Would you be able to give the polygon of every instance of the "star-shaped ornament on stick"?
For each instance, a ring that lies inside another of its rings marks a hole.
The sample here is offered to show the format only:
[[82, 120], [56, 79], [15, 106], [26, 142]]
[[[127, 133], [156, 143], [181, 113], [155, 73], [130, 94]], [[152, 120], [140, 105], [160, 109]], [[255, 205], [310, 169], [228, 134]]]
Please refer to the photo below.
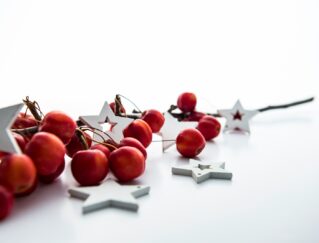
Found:
[[165, 118], [165, 122], [159, 133], [162, 137], [162, 147], [164, 152], [173, 145], [175, 144], [175, 142], [176, 138], [181, 131], [187, 128], [193, 128], [197, 126], [197, 122], [188, 122], [190, 121], [185, 122], [179, 121], [175, 118], [168, 112], [165, 112], [164, 115]]
[[71, 196], [84, 200], [85, 200], [82, 209], [83, 214], [87, 213], [104, 208], [110, 207], [114, 207], [133, 211], [137, 211], [139, 207], [136, 198], [143, 196], [148, 194], [150, 190], [150, 186], [136, 185], [119, 185], [115, 180], [108, 179], [103, 183], [97, 186], [81, 187], [74, 187], [69, 189], [68, 191]]
[[180, 166], [173, 166], [172, 169], [172, 173], [175, 175], [191, 176], [196, 182], [196, 183], [200, 183], [206, 180], [211, 179], [222, 179], [231, 180], [232, 178], [232, 173], [225, 170], [225, 162], [219, 163], [214, 163], [210, 164], [202, 163], [196, 160], [192, 159], [190, 159], [188, 165]]
[[240, 101], [241, 100], [238, 100], [232, 109], [226, 109], [218, 110], [218, 112], [221, 116], [226, 118], [226, 124], [224, 128], [224, 132], [237, 130], [245, 132], [250, 133], [249, 121], [257, 114], [260, 112], [257, 110], [248, 110], [244, 109]]
[[[93, 137], [95, 141], [102, 142], [104, 142], [103, 139], [108, 140], [110, 137], [117, 143], [121, 142], [119, 141], [124, 138], [123, 131], [133, 120], [133, 119], [125, 117], [117, 116], [114, 113], [107, 102], [105, 102], [102, 109], [101, 110], [100, 114], [98, 116], [94, 115], [88, 116], [81, 116], [79, 117], [80, 121], [84, 123], [86, 125], [96, 130]], [[112, 130], [110, 131], [103, 131], [103, 127], [102, 125], [106, 123], [110, 123], [109, 124], [113, 125]]]
[[24, 104], [20, 103], [22, 104], [18, 104], [0, 109], [0, 151], [10, 153], [21, 153], [21, 150], [16, 141], [10, 129]]

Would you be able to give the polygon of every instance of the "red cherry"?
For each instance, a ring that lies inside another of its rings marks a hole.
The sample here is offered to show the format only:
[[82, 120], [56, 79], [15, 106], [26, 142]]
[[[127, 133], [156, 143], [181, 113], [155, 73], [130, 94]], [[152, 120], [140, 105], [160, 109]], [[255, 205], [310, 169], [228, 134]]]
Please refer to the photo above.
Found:
[[91, 150], [94, 149], [100, 150], [100, 151], [104, 153], [104, 154], [107, 158], [108, 159], [109, 159], [111, 152], [109, 148], [101, 144], [96, 144], [90, 147], [92, 148], [90, 148]]
[[136, 119], [126, 127], [123, 131], [124, 138], [125, 137], [132, 137], [140, 141], [146, 149], [149, 146], [152, 140], [152, 131], [149, 125], [144, 121], [140, 119]]
[[54, 111], [47, 113], [43, 119], [39, 128], [39, 131], [48, 132], [49, 132], [55, 135], [61, 139], [64, 144], [68, 144], [70, 141], [75, 132], [75, 130], [77, 126], [74, 120], [64, 113], [59, 111]]
[[[3, 152], [3, 151], [0, 151], [0, 160], [5, 156], [9, 155], [11, 153]], [[1, 162], [1, 161], [0, 162]]]
[[13, 193], [7, 189], [3, 186], [0, 185], [0, 220], [2, 220], [6, 218], [11, 213], [14, 201], [13, 197]]
[[181, 155], [185, 157], [192, 158], [198, 155], [204, 148], [206, 144], [205, 138], [203, 136], [199, 131], [193, 128], [189, 128], [184, 130], [180, 133], [179, 134], [176, 139], [176, 146], [178, 151]]
[[[69, 157], [72, 158], [76, 152], [80, 151], [85, 149], [82, 144], [79, 138], [76, 133], [72, 136], [72, 137], [70, 142], [66, 145], [66, 152]], [[90, 147], [92, 143], [92, 139], [90, 135], [88, 133], [84, 132], [84, 136], [89, 147]]]
[[[115, 113], [115, 102], [111, 102], [109, 105], [113, 112]], [[123, 105], [122, 105], [120, 109], [120, 112], [124, 114], [126, 113], [126, 111]]]
[[94, 148], [93, 150], [89, 150], [81, 151], [77, 152], [73, 157], [71, 161], [71, 170], [73, 175], [75, 179], [80, 185], [85, 186], [90, 186], [99, 184], [106, 176], [109, 171], [109, 165], [108, 160], [103, 152]]
[[163, 125], [165, 121], [165, 119], [162, 113], [156, 110], [152, 109], [150, 110], [144, 111], [141, 118], [143, 120], [149, 125], [152, 130], [153, 133], [155, 133], [159, 132]]
[[62, 173], [61, 168], [64, 167], [65, 159], [64, 161], [65, 151], [65, 146], [58, 137], [53, 134], [45, 132], [40, 132], [35, 134], [30, 141], [26, 147], [25, 153], [31, 157], [36, 167], [38, 175], [40, 180], [46, 183], [52, 182], [55, 179]]
[[110, 168], [113, 173], [117, 178], [119, 181], [123, 182], [127, 182], [132, 180], [142, 175], [145, 169], [145, 159], [143, 155], [137, 148], [125, 146], [118, 149], [112, 152], [110, 156]]
[[187, 118], [183, 119], [183, 121], [194, 121], [198, 122], [201, 118], [205, 116], [205, 113], [196, 111], [192, 111]]
[[201, 133], [204, 137], [206, 141], [208, 141], [218, 136], [220, 132], [221, 128], [221, 125], [219, 121], [215, 118], [211, 116], [205, 115], [199, 122], [197, 128]]
[[145, 148], [141, 142], [134, 138], [130, 137], [125, 137], [127, 138], [123, 138], [120, 142], [119, 147], [122, 147], [127, 146], [134, 147], [141, 151], [144, 156], [145, 160], [147, 157], [147, 152]]
[[17, 196], [26, 195], [34, 185], [36, 180], [36, 169], [31, 158], [26, 155], [20, 154], [11, 154], [6, 156], [1, 159], [0, 168], [0, 183], [6, 187], [10, 190]]
[[194, 111], [195, 107], [196, 107], [197, 99], [194, 93], [186, 92], [184, 93], [183, 93], [179, 96], [177, 101], [177, 105], [180, 110], [184, 112], [189, 112]]
[[19, 146], [22, 152], [24, 151], [27, 143], [26, 139], [20, 134], [16, 133], [13, 133], [13, 135]]
[[15, 121], [12, 127], [14, 129], [22, 129], [31, 127], [36, 126], [38, 124], [36, 120], [33, 116], [26, 114], [22, 112], [20, 112]]

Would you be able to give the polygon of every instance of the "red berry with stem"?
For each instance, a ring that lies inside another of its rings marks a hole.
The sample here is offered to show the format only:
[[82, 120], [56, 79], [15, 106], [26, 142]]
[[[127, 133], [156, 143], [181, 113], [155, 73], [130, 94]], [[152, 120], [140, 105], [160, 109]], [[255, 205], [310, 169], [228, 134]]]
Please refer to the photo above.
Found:
[[203, 136], [199, 131], [193, 128], [188, 128], [179, 133], [179, 134], [176, 139], [176, 146], [179, 153], [183, 156], [188, 158], [192, 158], [198, 155], [204, 148], [206, 144], [205, 138]]
[[39, 131], [45, 132], [49, 132], [59, 137], [64, 144], [68, 144], [70, 141], [75, 132], [75, 130], [77, 126], [74, 120], [70, 117], [64, 113], [59, 111], [52, 111], [48, 113], [44, 116], [44, 117], [39, 128]]
[[145, 169], [145, 159], [142, 153], [136, 148], [132, 147], [124, 146], [112, 152], [110, 156], [110, 168], [113, 173], [117, 178], [119, 181], [123, 182], [127, 182], [132, 180], [142, 175]]
[[14, 129], [22, 129], [31, 127], [39, 125], [35, 118], [31, 115], [25, 114], [27, 113], [20, 112], [15, 121], [12, 127]]
[[0, 168], [0, 184], [3, 185], [13, 192], [16, 196], [20, 196], [28, 194], [27, 192], [32, 192], [31, 188], [35, 185], [37, 177], [36, 176], [36, 169], [30, 157], [26, 155], [22, 154], [11, 154], [6, 156], [1, 159]]
[[184, 93], [183, 93], [179, 96], [177, 101], [177, 105], [180, 110], [184, 112], [189, 112], [194, 111], [195, 107], [196, 107], [197, 99], [194, 93], [186, 92]]
[[73, 157], [71, 161], [71, 168], [72, 174], [75, 179], [79, 184], [83, 186], [87, 186], [98, 185], [105, 178], [109, 171], [109, 165], [108, 160], [104, 153], [96, 149], [91, 150], [86, 150], [77, 152]]
[[150, 127], [151, 128], [153, 133], [155, 133], [159, 132], [163, 125], [165, 121], [165, 119], [162, 113], [156, 110], [152, 109], [151, 110], [143, 111], [141, 119], [145, 121]]
[[125, 137], [132, 137], [140, 141], [146, 149], [149, 146], [152, 140], [152, 131], [149, 125], [144, 121], [140, 119], [136, 119], [126, 127], [123, 131], [124, 138]]
[[[79, 136], [75, 133], [72, 137], [70, 142], [66, 145], [66, 151], [67, 155], [71, 158], [73, 157], [75, 153], [81, 150], [85, 150], [87, 148], [85, 148], [80, 140]], [[90, 147], [92, 143], [92, 138], [88, 133], [84, 132], [83, 133], [85, 140], [88, 146]]]
[[[109, 105], [113, 112], [115, 113], [116, 112], [115, 107], [115, 102], [111, 102]], [[121, 113], [124, 114], [126, 113], [126, 111], [123, 105], [121, 105], [120, 110]]]
[[204, 137], [206, 141], [208, 141], [218, 136], [220, 132], [221, 128], [221, 125], [219, 121], [215, 118], [211, 116], [205, 115], [199, 122], [197, 128], [201, 133]]
[[91, 150], [95, 149], [99, 150], [104, 153], [104, 154], [107, 158], [108, 159], [109, 159], [111, 152], [109, 148], [102, 144], [96, 144], [90, 147]]
[[141, 142], [134, 138], [130, 137], [125, 137], [127, 138], [123, 138], [120, 142], [119, 147], [122, 147], [127, 146], [134, 147], [141, 151], [144, 156], [145, 160], [147, 157], [147, 152], [145, 148]]
[[42, 182], [49, 183], [58, 177], [63, 171], [65, 160], [64, 158], [65, 154], [65, 146], [58, 137], [53, 134], [45, 132], [40, 132], [35, 134], [27, 145], [25, 151], [25, 153], [31, 157], [36, 167], [39, 178]]
[[205, 116], [205, 113], [196, 111], [192, 111], [185, 119], [182, 120], [185, 121], [194, 121], [198, 122], [201, 118]]
[[2, 220], [6, 218], [11, 213], [14, 201], [13, 194], [11, 191], [4, 187], [5, 186], [0, 185], [0, 220]]

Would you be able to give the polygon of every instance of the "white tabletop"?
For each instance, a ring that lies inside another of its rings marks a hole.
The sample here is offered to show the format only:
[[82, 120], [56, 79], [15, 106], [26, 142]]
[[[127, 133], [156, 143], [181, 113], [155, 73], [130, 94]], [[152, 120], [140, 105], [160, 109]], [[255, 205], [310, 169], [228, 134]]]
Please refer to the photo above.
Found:
[[[44, 113], [54, 109], [63, 110], [76, 119], [79, 115], [97, 115], [105, 100], [110, 101], [119, 92], [135, 101], [141, 109], [156, 108], [163, 111], [176, 101], [178, 94], [184, 91], [193, 91], [198, 95], [199, 110], [214, 112], [218, 108], [231, 108], [239, 97], [244, 107], [250, 109], [288, 102], [319, 94], [318, 48], [319, 38], [317, 24], [319, 20], [318, 5], [315, 1], [198, 1], [77, 1], [66, 0], [60, 1], [0, 1], [0, 61], [1, 107], [17, 103], [26, 95], [39, 102]], [[319, 106], [316, 102], [287, 110], [271, 111], [258, 115], [251, 121], [251, 135], [235, 134], [222, 134], [213, 142], [209, 142], [198, 159], [208, 162], [226, 162], [226, 169], [233, 172], [233, 180], [209, 180], [198, 185], [189, 177], [171, 175], [171, 165], [186, 163], [173, 147], [163, 154], [160, 142], [154, 142], [148, 149], [147, 167], [144, 175], [134, 182], [151, 186], [150, 194], [138, 199], [140, 207], [138, 213], [111, 208], [84, 215], [80, 212], [83, 201], [68, 197], [67, 188], [76, 184], [70, 174], [69, 159], [64, 174], [55, 183], [46, 186], [42, 185], [30, 196], [16, 200], [12, 214], [0, 224], [0, 243], [30, 242], [34, 243], [53, 242], [228, 242], [319, 242], [319, 206], [319, 138]]]

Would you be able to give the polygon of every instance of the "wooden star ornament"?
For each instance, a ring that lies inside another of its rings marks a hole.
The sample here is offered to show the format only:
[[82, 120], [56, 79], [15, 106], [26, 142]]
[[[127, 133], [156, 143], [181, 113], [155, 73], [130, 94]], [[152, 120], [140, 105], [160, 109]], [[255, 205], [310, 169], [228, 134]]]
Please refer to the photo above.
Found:
[[18, 115], [24, 104], [20, 103], [12, 106], [5, 107], [0, 109], [0, 151], [10, 153], [21, 153], [21, 150], [12, 134], [11, 130], [10, 129], [15, 120]]
[[218, 110], [218, 112], [222, 117], [226, 118], [226, 123], [224, 128], [224, 132], [231, 131], [240, 131], [250, 133], [249, 121], [257, 114], [260, 112], [257, 110], [248, 110], [244, 109], [239, 99], [235, 104], [232, 109], [224, 109]]

